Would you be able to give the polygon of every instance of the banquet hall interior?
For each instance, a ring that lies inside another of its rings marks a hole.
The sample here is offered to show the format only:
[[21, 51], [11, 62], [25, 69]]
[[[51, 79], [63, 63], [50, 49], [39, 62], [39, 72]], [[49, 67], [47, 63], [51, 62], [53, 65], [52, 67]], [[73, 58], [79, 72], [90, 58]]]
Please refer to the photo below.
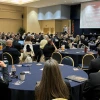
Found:
[[100, 0], [0, 0], [0, 92], [3, 99], [4, 100], [8, 97], [8, 100], [100, 100], [100, 58]]

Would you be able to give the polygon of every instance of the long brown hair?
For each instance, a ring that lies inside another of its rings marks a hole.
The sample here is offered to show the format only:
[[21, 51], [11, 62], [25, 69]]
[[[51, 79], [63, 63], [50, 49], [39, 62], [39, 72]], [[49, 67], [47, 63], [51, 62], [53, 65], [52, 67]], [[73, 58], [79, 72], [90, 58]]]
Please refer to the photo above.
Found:
[[55, 59], [49, 59], [51, 60], [47, 60], [44, 65], [43, 73], [42, 74], [42, 78], [39, 85], [37, 86], [35, 91], [36, 99], [37, 100], [50, 100], [54, 98], [64, 98], [69, 99], [69, 91], [67, 86], [63, 80], [62, 76], [61, 75], [57, 61], [53, 60]]

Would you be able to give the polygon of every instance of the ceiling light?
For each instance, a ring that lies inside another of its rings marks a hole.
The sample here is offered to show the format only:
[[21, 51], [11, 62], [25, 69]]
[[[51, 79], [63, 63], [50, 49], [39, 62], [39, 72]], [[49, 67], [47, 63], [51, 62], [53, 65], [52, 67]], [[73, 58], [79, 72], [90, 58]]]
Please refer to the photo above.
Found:
[[0, 0], [0, 2], [10, 3], [19, 4], [23, 4], [33, 2], [38, 1], [40, 0]]

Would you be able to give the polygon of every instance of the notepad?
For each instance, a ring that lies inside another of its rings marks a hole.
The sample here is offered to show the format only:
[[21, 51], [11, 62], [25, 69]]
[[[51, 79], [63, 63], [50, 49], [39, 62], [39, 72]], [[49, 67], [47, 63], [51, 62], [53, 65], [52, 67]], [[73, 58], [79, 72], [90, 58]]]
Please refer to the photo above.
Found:
[[75, 75], [69, 75], [71, 76], [67, 76], [66, 79], [72, 80], [78, 82], [83, 82], [89, 79], [79, 76]]

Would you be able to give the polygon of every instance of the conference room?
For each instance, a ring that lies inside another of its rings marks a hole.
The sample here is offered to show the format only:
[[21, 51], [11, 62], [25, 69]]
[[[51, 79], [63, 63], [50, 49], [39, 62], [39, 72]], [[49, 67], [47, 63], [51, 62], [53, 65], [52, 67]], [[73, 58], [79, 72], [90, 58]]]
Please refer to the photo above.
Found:
[[1, 76], [0, 80], [2, 81], [0, 87], [0, 91], [6, 90], [6, 93], [2, 92], [1, 94], [3, 98], [7, 97], [10, 100], [69, 100], [100, 100], [100, 94], [97, 92], [100, 92], [98, 84], [100, 84], [99, 79], [99, 74], [100, 66], [99, 68], [100, 56], [100, 38], [99, 34], [100, 30], [100, 1], [94, 0], [35, 0], [0, 0], [0, 61], [0, 76]]

